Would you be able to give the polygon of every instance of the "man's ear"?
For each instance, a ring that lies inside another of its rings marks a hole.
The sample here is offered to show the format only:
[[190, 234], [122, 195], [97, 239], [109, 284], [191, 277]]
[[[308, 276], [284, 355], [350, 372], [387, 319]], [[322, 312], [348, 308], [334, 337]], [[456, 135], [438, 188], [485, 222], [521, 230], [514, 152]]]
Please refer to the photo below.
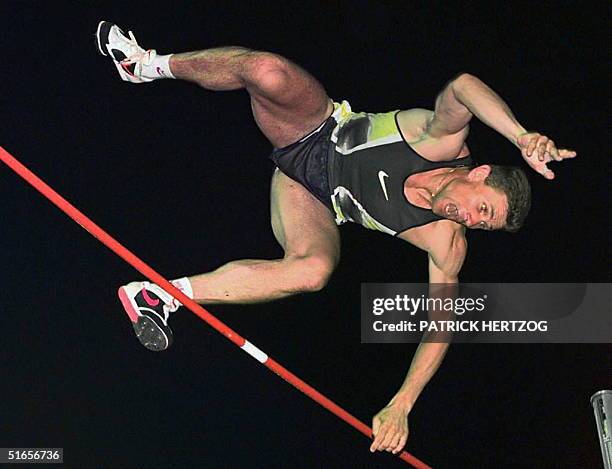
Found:
[[491, 167], [488, 165], [481, 165], [472, 169], [468, 174], [468, 180], [476, 182], [484, 181], [489, 175], [491, 171]]

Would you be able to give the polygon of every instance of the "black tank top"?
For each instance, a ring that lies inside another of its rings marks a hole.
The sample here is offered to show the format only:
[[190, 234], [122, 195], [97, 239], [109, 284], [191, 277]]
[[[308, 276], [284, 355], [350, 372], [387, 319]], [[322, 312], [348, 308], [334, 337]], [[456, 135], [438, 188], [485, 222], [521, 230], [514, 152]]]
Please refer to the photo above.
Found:
[[404, 185], [407, 178], [413, 174], [444, 167], [473, 166], [473, 159], [469, 156], [451, 161], [435, 162], [427, 160], [414, 151], [402, 136], [397, 121], [398, 111], [376, 114], [351, 112], [348, 103], [344, 102], [348, 108], [333, 132], [331, 138], [333, 145], [329, 154], [329, 179], [332, 204], [337, 224], [342, 224], [348, 221], [355, 222], [367, 228], [384, 232], [394, 236], [410, 228], [420, 226], [442, 219], [430, 210], [421, 208], [411, 204], [404, 195]]

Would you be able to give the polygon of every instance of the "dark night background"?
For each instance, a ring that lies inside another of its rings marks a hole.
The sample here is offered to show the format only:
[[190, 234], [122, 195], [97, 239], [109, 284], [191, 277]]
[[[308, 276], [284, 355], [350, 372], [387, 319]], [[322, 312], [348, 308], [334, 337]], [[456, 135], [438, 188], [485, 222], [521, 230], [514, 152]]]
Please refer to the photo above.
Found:
[[[468, 4], [458, 9], [441, 3], [375, 2], [168, 2], [164, 5], [127, 2], [1, 2], [0, 144], [129, 248], [168, 278], [208, 271], [231, 259], [281, 256], [269, 226], [270, 147], [251, 119], [245, 92], [214, 93], [170, 80], [139, 86], [121, 82], [110, 62], [97, 53], [92, 36], [101, 18], [133, 30], [141, 45], [166, 53], [224, 45], [241, 45], [283, 53], [318, 76], [334, 100], [349, 99], [355, 111], [381, 112], [399, 108], [432, 107], [434, 97], [448, 79], [462, 70], [477, 75], [505, 98], [522, 124], [578, 151], [578, 159], [553, 166], [558, 178], [550, 183], [530, 170], [535, 200], [526, 227], [518, 234], [470, 232], [470, 253], [460, 279], [466, 282], [610, 282], [609, 101], [605, 31], [610, 21], [603, 5]], [[117, 286], [142, 277], [6, 168], [0, 166], [2, 267], [0, 366], [0, 447], [65, 447], [65, 467], [326, 467], [408, 467], [389, 454], [370, 455], [366, 438], [265, 369], [185, 309], [174, 316], [175, 346], [163, 353], [148, 352], [137, 341], [116, 297]], [[600, 468], [601, 458], [589, 396], [597, 390], [612, 387], [612, 344], [570, 345], [455, 345], [411, 412], [408, 451], [436, 468]], [[343, 226], [343, 260], [327, 288], [319, 293], [257, 306], [213, 306], [210, 311], [306, 381], [368, 424], [401, 385], [416, 345], [361, 345], [359, 331], [359, 283], [427, 281], [426, 256], [407, 244], [356, 226]], [[523, 164], [518, 151], [494, 131], [474, 121], [469, 144], [478, 161]]]

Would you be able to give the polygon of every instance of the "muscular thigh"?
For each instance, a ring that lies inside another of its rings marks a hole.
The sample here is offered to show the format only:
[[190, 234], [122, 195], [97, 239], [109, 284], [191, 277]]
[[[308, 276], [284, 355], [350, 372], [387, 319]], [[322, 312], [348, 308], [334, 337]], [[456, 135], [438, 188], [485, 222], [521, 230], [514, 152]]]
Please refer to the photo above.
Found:
[[285, 58], [277, 55], [266, 53], [259, 58], [260, 63], [253, 68], [258, 71], [253, 73], [251, 82], [246, 86], [251, 98], [251, 106], [256, 121], [259, 127], [275, 148], [280, 148], [288, 145], [300, 139], [318, 127], [333, 112], [333, 104], [322, 85], [307, 71]]
[[271, 216], [274, 235], [285, 251], [285, 256], [295, 256], [299, 257], [310, 256], [322, 256], [329, 260], [335, 266], [339, 260], [340, 254], [340, 242], [339, 231], [329, 210], [300, 184], [294, 181], [277, 169], [272, 177], [271, 198]]

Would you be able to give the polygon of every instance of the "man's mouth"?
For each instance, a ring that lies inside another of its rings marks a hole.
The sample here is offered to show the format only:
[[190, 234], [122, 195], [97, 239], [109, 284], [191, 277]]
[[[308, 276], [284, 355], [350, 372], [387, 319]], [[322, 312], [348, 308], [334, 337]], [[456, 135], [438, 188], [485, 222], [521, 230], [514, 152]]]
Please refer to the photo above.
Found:
[[452, 203], [448, 203], [445, 207], [444, 211], [445, 215], [448, 219], [450, 219], [459, 223], [463, 223], [465, 221], [464, 219], [460, 217], [460, 214], [458, 209], [456, 205]]

